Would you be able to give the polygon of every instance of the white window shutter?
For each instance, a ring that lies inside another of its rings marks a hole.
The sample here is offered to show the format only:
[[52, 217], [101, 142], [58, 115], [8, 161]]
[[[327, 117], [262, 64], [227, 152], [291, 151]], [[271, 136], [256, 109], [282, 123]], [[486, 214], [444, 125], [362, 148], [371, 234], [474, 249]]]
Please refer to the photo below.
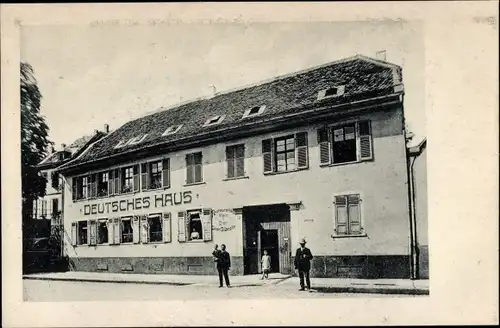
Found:
[[203, 236], [203, 240], [206, 241], [211, 241], [212, 239], [212, 210], [210, 209], [204, 209], [202, 212], [202, 218]]
[[185, 242], [186, 240], [186, 223], [185, 212], [178, 212], [178, 241], [181, 242]]
[[141, 238], [140, 238], [142, 243], [148, 243], [149, 241], [149, 226], [148, 217], [144, 215], [140, 217], [140, 232]]
[[76, 246], [77, 244], [77, 223], [75, 222], [74, 221], [71, 225], [71, 244], [72, 246]]
[[338, 235], [344, 235], [348, 234], [348, 225], [347, 204], [345, 198], [345, 196], [339, 196], [335, 197], [335, 234]]
[[168, 243], [170, 243], [172, 238], [171, 237], [171, 213], [163, 213], [162, 228], [163, 238], [163, 242]]
[[359, 154], [361, 160], [369, 160], [373, 159], [373, 150], [372, 139], [371, 126], [370, 121], [362, 121], [358, 123], [359, 146]]
[[140, 217], [138, 216], [134, 216], [131, 223], [132, 225], [133, 239], [133, 243], [136, 244], [140, 243]]
[[121, 242], [121, 222], [120, 218], [115, 218], [113, 219], [114, 231], [114, 244], [120, 244]]
[[115, 227], [113, 223], [113, 219], [111, 218], [107, 220], [108, 236], [108, 242], [110, 245], [115, 244], [114, 241], [114, 231]]
[[89, 245], [97, 245], [97, 221], [95, 220], [89, 220], [88, 223], [89, 238], [88, 239]]

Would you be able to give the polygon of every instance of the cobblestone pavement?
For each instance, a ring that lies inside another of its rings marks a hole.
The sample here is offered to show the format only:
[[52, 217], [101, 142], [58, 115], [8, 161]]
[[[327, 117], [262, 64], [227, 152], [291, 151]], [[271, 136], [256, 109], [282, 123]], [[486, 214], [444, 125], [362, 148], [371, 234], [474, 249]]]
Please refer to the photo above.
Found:
[[40, 280], [23, 280], [23, 297], [25, 301], [47, 301], [51, 302], [64, 301], [137, 301], [146, 300], [150, 301], [157, 300], [195, 300], [218, 299], [227, 299], [298, 298], [319, 298], [362, 297], [366, 298], [409, 297], [422, 297], [420, 296], [390, 295], [352, 293], [326, 293], [314, 291], [310, 292], [298, 291], [299, 286], [281, 285], [255, 286], [240, 286], [229, 288], [219, 288], [215, 286], [199, 286], [195, 285], [179, 286], [111, 283], [76, 282]]

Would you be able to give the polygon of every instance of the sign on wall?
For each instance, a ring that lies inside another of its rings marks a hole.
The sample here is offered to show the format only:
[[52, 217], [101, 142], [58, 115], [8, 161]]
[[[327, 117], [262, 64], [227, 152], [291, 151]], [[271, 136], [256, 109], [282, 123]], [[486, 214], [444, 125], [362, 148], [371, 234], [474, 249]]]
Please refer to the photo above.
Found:
[[218, 231], [223, 231], [221, 232], [233, 230], [236, 226], [237, 215], [235, 213], [232, 209], [221, 209], [219, 210], [215, 210], [213, 214], [213, 230]]
[[90, 204], [84, 204], [84, 215], [93, 215], [111, 213], [115, 213], [125, 211], [131, 211], [152, 208], [161, 208], [191, 203], [192, 199], [191, 191], [183, 191], [185, 192], [168, 193], [151, 196], [146, 196], [127, 199], [123, 199], [114, 201]]

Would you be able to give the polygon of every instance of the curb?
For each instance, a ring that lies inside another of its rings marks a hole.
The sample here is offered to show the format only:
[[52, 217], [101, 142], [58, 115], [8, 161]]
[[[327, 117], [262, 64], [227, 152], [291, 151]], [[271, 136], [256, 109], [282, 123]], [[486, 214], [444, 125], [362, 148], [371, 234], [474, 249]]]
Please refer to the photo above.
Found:
[[35, 277], [23, 276], [23, 280], [38, 280], [59, 281], [63, 281], [84, 282], [107, 283], [116, 283], [141, 284], [160, 285], [164, 285], [183, 286], [196, 284], [191, 282], [184, 283], [176, 282], [154, 281], [147, 281], [117, 280], [95, 279], [89, 278], [85, 279], [81, 278], [69, 278], [47, 277]]
[[383, 294], [406, 295], [430, 295], [429, 290], [425, 289], [403, 288], [385, 288], [363, 287], [356, 287], [333, 286], [329, 287], [314, 287], [313, 289], [319, 292], [334, 293], [354, 293], [377, 294]]

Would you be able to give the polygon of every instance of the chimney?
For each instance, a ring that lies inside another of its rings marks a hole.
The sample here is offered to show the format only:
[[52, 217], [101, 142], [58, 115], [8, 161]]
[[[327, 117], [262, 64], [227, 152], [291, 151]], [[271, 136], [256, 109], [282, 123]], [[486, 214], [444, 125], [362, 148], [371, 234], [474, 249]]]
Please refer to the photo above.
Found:
[[109, 132], [109, 124], [104, 124], [104, 133], [108, 134]]
[[214, 97], [217, 93], [217, 90], [215, 85], [210, 85], [210, 86], [212, 90], [210, 91], [212, 91], [210, 95], [210, 97]]
[[64, 150], [66, 148], [66, 144], [62, 143], [61, 145], [61, 149]]
[[376, 59], [383, 61], [386, 61], [386, 50], [380, 50], [382, 51], [377, 51], [376, 54]]

